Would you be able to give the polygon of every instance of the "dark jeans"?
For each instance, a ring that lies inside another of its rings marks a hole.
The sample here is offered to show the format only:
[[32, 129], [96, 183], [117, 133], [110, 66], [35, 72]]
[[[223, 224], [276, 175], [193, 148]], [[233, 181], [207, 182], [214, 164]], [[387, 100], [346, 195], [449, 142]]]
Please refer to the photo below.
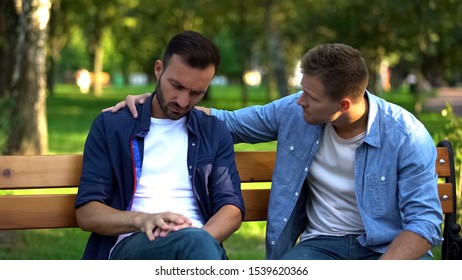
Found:
[[[371, 250], [361, 245], [356, 239], [357, 235], [348, 235], [344, 236], [321, 236], [305, 240], [292, 248], [282, 257], [282, 259], [289, 260], [374, 260], [379, 258], [382, 254]], [[426, 260], [433, 259], [427, 253], [420, 260]]]
[[356, 239], [357, 235], [347, 235], [345, 236], [320, 236], [303, 241], [296, 245], [285, 254], [281, 259], [292, 260], [377, 260], [382, 254], [373, 251], [361, 245]]
[[302, 260], [354, 260], [373, 259], [377, 259], [382, 255], [360, 245], [356, 239], [357, 235], [348, 235], [344, 236], [321, 236], [309, 239], [306, 240], [298, 244], [288, 251], [281, 259]]
[[226, 259], [226, 253], [224, 249], [209, 233], [204, 230], [196, 228], [186, 228], [178, 231], [172, 232], [165, 237], [157, 237], [154, 241], [150, 241], [144, 232], [135, 233], [122, 240], [113, 250], [110, 259], [137, 260], [222, 260]]

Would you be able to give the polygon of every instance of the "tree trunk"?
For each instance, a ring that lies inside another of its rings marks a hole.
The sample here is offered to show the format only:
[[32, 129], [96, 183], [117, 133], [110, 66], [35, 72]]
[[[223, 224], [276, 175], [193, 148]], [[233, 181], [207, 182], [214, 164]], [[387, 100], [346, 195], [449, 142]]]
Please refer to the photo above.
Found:
[[98, 42], [95, 47], [94, 62], [94, 69], [93, 92], [94, 96], [101, 96], [103, 91], [102, 74], [103, 70], [104, 50], [101, 41], [103, 40], [99, 36], [98, 41]]
[[[238, 39], [237, 45], [240, 45], [238, 54], [243, 66], [239, 74], [239, 85], [241, 90], [241, 94], [242, 106], [246, 107], [248, 103], [248, 91], [247, 86], [244, 80], [244, 74], [248, 67], [251, 55], [250, 47], [250, 43], [247, 36], [236, 36]], [[246, 0], [240, 0], [238, 8], [239, 10], [239, 19], [238, 23], [241, 31], [245, 29], [247, 25], [247, 23], [245, 15], [247, 11]]]
[[247, 86], [245, 82], [242, 77], [243, 77], [243, 73], [239, 76], [241, 76], [241, 78], [239, 82], [241, 90], [241, 94], [242, 106], [245, 107], [248, 105], [248, 91]]
[[48, 136], [46, 114], [46, 51], [47, 29], [51, 4], [51, 0], [7, 0], [6, 6], [7, 10], [7, 39], [6, 55], [10, 58], [8, 62], [10, 71], [7, 75], [6, 82], [6, 95], [11, 99], [13, 104], [10, 111], [9, 130], [5, 154], [19, 154], [23, 155], [46, 154], [48, 150]]
[[59, 50], [57, 53], [56, 42], [57, 40], [54, 39], [56, 31], [57, 20], [56, 19], [57, 13], [59, 13], [58, 9], [60, 8], [60, 0], [54, 0], [53, 6], [50, 12], [50, 17], [48, 25], [48, 37], [49, 51], [47, 61], [48, 70], [47, 75], [47, 87], [48, 93], [50, 97], [54, 96], [54, 89], [56, 70], [56, 62], [59, 57]]
[[60, 0], [53, 0], [48, 28], [48, 57], [47, 66], [48, 70], [47, 75], [47, 82], [48, 96], [50, 97], [54, 96], [54, 86], [57, 81], [58, 74], [58, 63], [60, 59], [62, 50], [69, 41], [70, 25], [70, 18], [68, 14], [70, 14], [69, 1], [65, 2], [68, 5], [62, 5]]
[[[11, 72], [9, 68], [7, 50], [9, 40], [8, 33], [8, 28], [12, 26], [8, 24], [11, 19], [9, 18], [10, 12], [9, 12], [12, 8], [10, 1], [6, 1], [2, 0], [4, 1], [0, 1], [0, 107], [3, 101], [6, 96], [6, 92], [7, 74]], [[3, 112], [4, 108], [1, 106], [0, 108]], [[0, 118], [0, 122], [2, 121]]]
[[262, 1], [265, 12], [265, 21], [267, 42], [267, 46], [269, 57], [268, 61], [270, 66], [270, 74], [273, 70], [276, 81], [277, 88], [279, 93], [281, 97], [287, 96], [289, 93], [288, 87], [288, 83], [283, 56], [283, 52], [280, 38], [279, 31], [274, 23], [272, 16], [272, 0], [265, 0]]
[[47, 85], [48, 95], [51, 97], [53, 97], [55, 92], [54, 89], [56, 73], [56, 69], [57, 69], [56, 65], [56, 61], [53, 57], [49, 56], [47, 60], [48, 62], [47, 81]]

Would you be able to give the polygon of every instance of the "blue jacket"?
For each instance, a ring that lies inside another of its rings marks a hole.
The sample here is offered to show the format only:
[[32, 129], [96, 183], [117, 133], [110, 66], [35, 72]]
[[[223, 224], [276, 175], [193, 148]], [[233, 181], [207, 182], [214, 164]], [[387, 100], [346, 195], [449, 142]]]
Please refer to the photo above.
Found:
[[[423, 125], [413, 115], [401, 108], [367, 92], [369, 106], [368, 125], [364, 141], [356, 150], [355, 173], [356, 196], [359, 209], [365, 228], [365, 233], [357, 237], [360, 244], [382, 254], [396, 236], [403, 230], [411, 231], [423, 237], [434, 247], [442, 242], [440, 227], [442, 220], [442, 213], [437, 188], [437, 176], [435, 171], [436, 149], [433, 140]], [[212, 114], [225, 121], [236, 142], [256, 143], [277, 140], [277, 155], [274, 169], [268, 213], [266, 240], [266, 256], [270, 259], [278, 259], [294, 245], [307, 224], [306, 206], [307, 189], [306, 178], [310, 172], [310, 168], [325, 126], [308, 124], [303, 117], [303, 112], [297, 101], [301, 94], [300, 92], [261, 106], [253, 106], [230, 112], [219, 110], [212, 110]]]
[[[129, 210], [140, 174], [143, 160], [144, 138], [149, 131], [150, 126], [152, 95], [144, 105], [138, 105], [139, 117], [135, 120], [126, 108], [115, 114], [108, 112], [98, 115], [92, 125], [85, 144], [81, 177], [75, 207], [77, 208], [91, 201], [98, 201], [119, 210]], [[187, 162], [195, 200], [206, 223], [222, 206], [230, 204], [240, 208], [244, 217], [244, 205], [240, 187], [240, 179], [235, 163], [235, 158], [232, 140], [228, 130], [223, 122], [212, 116], [208, 116], [199, 110], [192, 109], [187, 116], [188, 132], [188, 153]], [[92, 232], [82, 258], [87, 259], [108, 259], [110, 250], [116, 242], [117, 236], [103, 236]]]

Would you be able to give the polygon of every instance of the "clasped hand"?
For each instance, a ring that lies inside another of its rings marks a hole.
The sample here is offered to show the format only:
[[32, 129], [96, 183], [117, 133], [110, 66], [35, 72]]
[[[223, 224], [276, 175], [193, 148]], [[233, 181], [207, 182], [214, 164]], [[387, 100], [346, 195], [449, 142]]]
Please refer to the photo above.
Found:
[[149, 240], [153, 241], [156, 237], [164, 237], [168, 235], [171, 231], [177, 231], [184, 228], [192, 227], [192, 221], [186, 217], [180, 214], [169, 212], [163, 212], [152, 214], [144, 213], [136, 219], [136, 224], [140, 231], [145, 232]]

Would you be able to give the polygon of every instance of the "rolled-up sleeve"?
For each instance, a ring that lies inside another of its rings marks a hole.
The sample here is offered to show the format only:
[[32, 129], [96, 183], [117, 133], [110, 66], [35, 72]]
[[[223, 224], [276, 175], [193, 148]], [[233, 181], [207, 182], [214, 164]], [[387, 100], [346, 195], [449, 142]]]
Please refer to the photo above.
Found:
[[399, 179], [398, 183], [399, 191], [399, 206], [403, 215], [403, 229], [413, 232], [423, 237], [433, 246], [438, 246], [442, 242], [440, 226], [443, 218], [438, 192], [438, 177], [435, 170], [436, 154], [436, 149], [432, 139], [422, 125], [413, 132], [409, 140], [401, 149], [402, 154]]
[[219, 209], [225, 205], [233, 205], [240, 209], [242, 213], [242, 217], [244, 217], [245, 213], [244, 203], [240, 186], [240, 177], [236, 166], [234, 149], [232, 140], [228, 130], [224, 124], [225, 123], [220, 122], [217, 133], [219, 137], [219, 145], [210, 176], [210, 184], [209, 188], [212, 202], [213, 213], [217, 213]]
[[113, 171], [110, 164], [109, 155], [104, 128], [104, 120], [101, 113], [94, 121], [91, 127], [85, 144], [83, 156], [82, 171], [78, 192], [75, 204], [75, 209], [91, 201], [97, 201], [105, 204], [109, 204], [113, 190], [113, 181], [112, 177]]

